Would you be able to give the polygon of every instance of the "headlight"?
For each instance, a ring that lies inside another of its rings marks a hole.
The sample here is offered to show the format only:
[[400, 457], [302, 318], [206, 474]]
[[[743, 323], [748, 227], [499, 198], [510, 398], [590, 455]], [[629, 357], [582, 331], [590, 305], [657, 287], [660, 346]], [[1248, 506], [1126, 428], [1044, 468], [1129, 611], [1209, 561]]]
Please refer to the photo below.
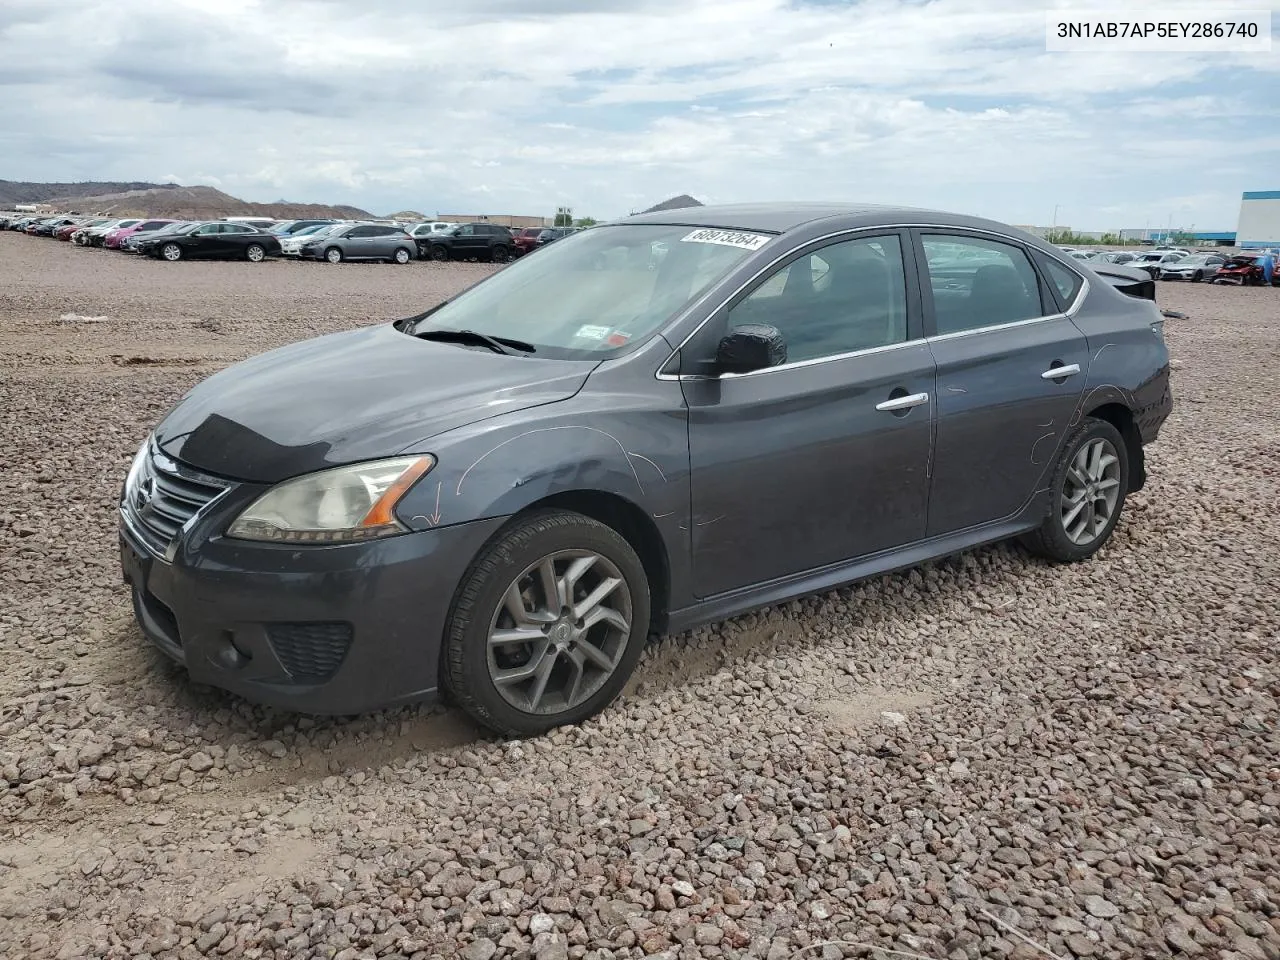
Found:
[[321, 471], [281, 483], [258, 498], [228, 527], [227, 536], [240, 539], [296, 543], [341, 543], [366, 540], [402, 533], [408, 530], [394, 517], [394, 508], [406, 492], [435, 465], [435, 458], [428, 455], [376, 461]]
[[149, 455], [151, 437], [149, 434], [142, 442], [133, 459], [125, 480], [123, 495], [128, 496], [129, 492], [135, 489], [138, 477], [144, 466]]

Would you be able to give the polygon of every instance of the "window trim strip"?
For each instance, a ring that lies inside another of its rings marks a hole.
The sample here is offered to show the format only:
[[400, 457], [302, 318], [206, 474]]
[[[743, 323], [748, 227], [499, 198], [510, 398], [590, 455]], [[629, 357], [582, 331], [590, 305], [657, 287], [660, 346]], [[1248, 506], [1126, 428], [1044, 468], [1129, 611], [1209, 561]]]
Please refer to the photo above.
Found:
[[[931, 223], [892, 223], [842, 229], [820, 237], [777, 255], [729, 293], [697, 326], [676, 345], [655, 370], [654, 379], [667, 381], [735, 379], [829, 362], [834, 362], [922, 343], [927, 344], [1029, 324], [1073, 317], [1079, 310], [1092, 285], [1088, 277], [1068, 265], [1059, 257], [1053, 258], [1079, 275], [1083, 282], [1073, 302], [1063, 311], [1047, 315], [946, 334], [921, 337], [917, 339], [828, 357], [800, 361], [743, 373], [707, 374], [665, 374], [661, 372], [691, 340], [701, 332], [702, 328], [743, 291], [784, 260], [806, 249], [826, 245], [835, 239], [863, 234], [873, 235], [887, 231], [904, 230], [939, 230], [985, 235], [1026, 249], [1026, 241], [999, 232], [982, 228]], [[673, 327], [679, 324], [678, 319], [658, 332], [664, 339]], [[705, 303], [709, 298], [709, 293], [698, 299], [695, 306]], [[1028, 258], [1035, 270], [1034, 259], [1028, 250]], [[912, 260], [919, 262], [913, 247]], [[903, 246], [904, 260], [907, 251]]]

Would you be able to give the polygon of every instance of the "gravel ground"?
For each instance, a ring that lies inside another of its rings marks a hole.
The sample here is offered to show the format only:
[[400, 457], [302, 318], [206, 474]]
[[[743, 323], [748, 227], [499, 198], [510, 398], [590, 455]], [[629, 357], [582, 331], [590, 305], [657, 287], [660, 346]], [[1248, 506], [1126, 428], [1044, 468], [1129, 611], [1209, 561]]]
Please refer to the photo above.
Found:
[[1150, 486], [1131, 500], [1113, 542], [1090, 564], [1051, 568], [1004, 545], [661, 641], [648, 652], [624, 701], [585, 726], [517, 744], [490, 739], [453, 710], [414, 708], [349, 720], [313, 720], [271, 711], [193, 684], [146, 646], [133, 624], [115, 558], [114, 497], [138, 439], [189, 386], [216, 367], [290, 340], [415, 312], [486, 274], [484, 265], [164, 264], [3, 233], [0, 248], [0, 642], [0, 957], [566, 958], [870, 956], [857, 942], [927, 958], [1042, 957], [1127, 957], [1280, 957], [1280, 747], [1276, 642], [1280, 585], [1280, 417], [1271, 387], [1280, 358], [1280, 291], [1161, 285], [1162, 305], [1189, 315], [1166, 325], [1175, 360], [1176, 409], [1149, 455]]

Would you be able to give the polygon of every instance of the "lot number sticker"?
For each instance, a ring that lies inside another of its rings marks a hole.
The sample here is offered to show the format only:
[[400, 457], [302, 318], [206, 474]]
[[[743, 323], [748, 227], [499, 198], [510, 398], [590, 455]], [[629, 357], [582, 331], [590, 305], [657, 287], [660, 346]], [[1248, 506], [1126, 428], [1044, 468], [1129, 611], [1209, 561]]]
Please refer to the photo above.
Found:
[[708, 243], [735, 247], [753, 251], [759, 249], [773, 238], [769, 235], [710, 229], [698, 229], [681, 238], [681, 242]]

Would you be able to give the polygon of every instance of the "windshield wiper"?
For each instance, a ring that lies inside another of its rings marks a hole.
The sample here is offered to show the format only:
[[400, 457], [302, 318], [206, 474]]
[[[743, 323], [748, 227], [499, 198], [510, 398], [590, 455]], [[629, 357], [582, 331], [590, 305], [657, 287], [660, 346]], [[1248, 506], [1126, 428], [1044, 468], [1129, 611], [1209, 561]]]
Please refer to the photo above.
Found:
[[472, 344], [486, 347], [501, 355], [511, 355], [513, 350], [523, 353], [533, 353], [537, 350], [532, 344], [511, 338], [493, 336], [471, 330], [433, 329], [413, 333], [415, 337], [433, 341]]

